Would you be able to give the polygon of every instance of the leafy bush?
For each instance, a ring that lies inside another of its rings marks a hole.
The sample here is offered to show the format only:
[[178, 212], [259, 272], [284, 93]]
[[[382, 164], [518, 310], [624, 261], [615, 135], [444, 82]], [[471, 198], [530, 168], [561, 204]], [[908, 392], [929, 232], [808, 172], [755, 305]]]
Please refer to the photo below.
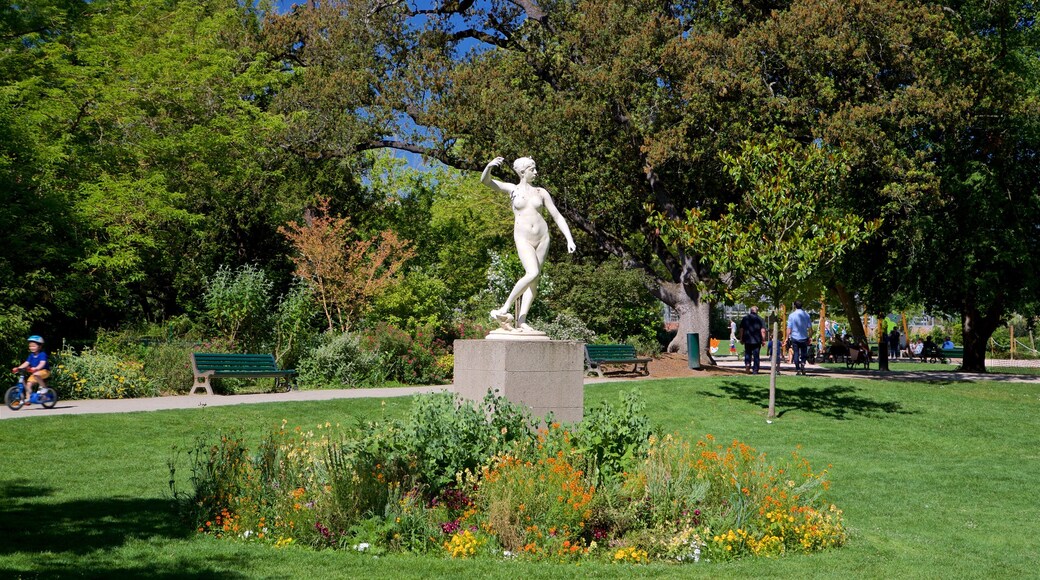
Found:
[[437, 494], [455, 481], [458, 473], [476, 471], [494, 455], [510, 447], [514, 441], [530, 439], [532, 426], [528, 409], [490, 393], [476, 406], [452, 393], [442, 393], [417, 399], [406, 425], [402, 430], [405, 451], [415, 478], [414, 484]]
[[153, 383], [143, 374], [143, 365], [139, 362], [124, 359], [92, 349], [87, 349], [78, 354], [70, 350], [63, 350], [56, 353], [52, 384], [57, 387], [62, 398], [73, 399], [115, 399], [154, 396], [159, 394]]
[[320, 337], [318, 346], [303, 355], [297, 367], [298, 375], [298, 384], [303, 388], [332, 388], [349, 387], [354, 388], [375, 386], [383, 383], [387, 376], [383, 361], [379, 354], [363, 346], [360, 336], [350, 333], [326, 333]]
[[365, 331], [363, 345], [368, 349], [378, 352], [383, 362], [387, 380], [408, 384], [442, 384], [451, 374], [451, 370], [445, 368], [441, 357], [447, 353], [447, 349], [443, 342], [435, 338], [432, 327], [415, 328], [414, 335], [389, 324], [381, 323]]
[[661, 342], [655, 338], [650, 339], [638, 336], [630, 336], [625, 342], [635, 348], [637, 355], [653, 357], [658, 355], [662, 352], [663, 346]]
[[655, 338], [658, 330], [662, 327], [661, 304], [647, 291], [646, 275], [638, 270], [625, 269], [618, 258], [612, 257], [595, 263], [555, 262], [550, 265], [553, 278], [553, 292], [538, 298], [547, 302], [553, 313], [565, 312], [578, 313], [590, 330], [601, 336], [609, 336], [614, 341], [621, 341], [631, 337]]
[[275, 358], [281, 368], [294, 368], [316, 341], [318, 336], [315, 326], [318, 314], [314, 307], [314, 300], [308, 285], [298, 280], [289, 291], [281, 297], [276, 311], [272, 319], [275, 341], [273, 348]]
[[217, 330], [230, 341], [239, 343], [248, 351], [255, 350], [269, 333], [270, 304], [273, 284], [262, 269], [247, 264], [234, 271], [223, 265], [208, 282], [204, 298], [207, 314]]
[[550, 322], [536, 322], [535, 326], [546, 334], [551, 340], [565, 340], [589, 343], [595, 342], [597, 336], [595, 332], [588, 328], [581, 319], [569, 312], [561, 312]]
[[588, 410], [575, 435], [575, 445], [592, 463], [599, 481], [616, 476], [625, 471], [627, 467], [644, 454], [648, 446], [651, 430], [649, 421], [644, 413], [645, 403], [635, 392], [621, 394], [620, 406], [615, 406], [603, 401], [600, 405]]
[[163, 343], [146, 348], [141, 355], [142, 371], [160, 392], [182, 394], [187, 392], [192, 386], [194, 378], [189, 355], [196, 349], [191, 345], [186, 343]]

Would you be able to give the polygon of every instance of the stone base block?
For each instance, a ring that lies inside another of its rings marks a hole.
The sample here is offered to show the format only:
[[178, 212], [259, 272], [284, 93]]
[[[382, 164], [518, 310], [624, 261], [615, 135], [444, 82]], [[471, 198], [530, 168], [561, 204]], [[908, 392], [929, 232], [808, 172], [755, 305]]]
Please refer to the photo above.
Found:
[[489, 388], [511, 401], [529, 406], [535, 416], [542, 417], [552, 411], [557, 419], [566, 422], [579, 422], [583, 416], [583, 383], [584, 357], [582, 343], [565, 341], [456, 340], [454, 344], [454, 391], [465, 398], [473, 400], [482, 400]]

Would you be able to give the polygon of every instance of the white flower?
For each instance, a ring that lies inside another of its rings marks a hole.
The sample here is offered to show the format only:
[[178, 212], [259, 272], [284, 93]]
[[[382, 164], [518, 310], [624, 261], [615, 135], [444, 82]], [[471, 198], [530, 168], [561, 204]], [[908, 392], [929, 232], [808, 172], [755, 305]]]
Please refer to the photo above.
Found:
[[253, 533], [251, 530], [245, 530], [247, 531], [243, 532], [242, 537], [247, 539], [254, 534]]
[[356, 551], [363, 552], [368, 550], [370, 546], [370, 544], [365, 542], [363, 542], [353, 546], [353, 547]]

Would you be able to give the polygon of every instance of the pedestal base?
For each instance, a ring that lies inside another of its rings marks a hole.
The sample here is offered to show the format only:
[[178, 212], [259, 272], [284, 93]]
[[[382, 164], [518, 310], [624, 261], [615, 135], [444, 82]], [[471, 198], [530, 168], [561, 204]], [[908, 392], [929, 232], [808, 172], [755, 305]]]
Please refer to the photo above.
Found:
[[543, 417], [551, 411], [558, 420], [577, 423], [583, 417], [583, 381], [584, 359], [582, 342], [535, 340], [457, 340], [454, 344], [454, 390], [463, 397], [472, 400], [482, 400], [490, 388], [509, 400], [529, 407], [535, 417]]

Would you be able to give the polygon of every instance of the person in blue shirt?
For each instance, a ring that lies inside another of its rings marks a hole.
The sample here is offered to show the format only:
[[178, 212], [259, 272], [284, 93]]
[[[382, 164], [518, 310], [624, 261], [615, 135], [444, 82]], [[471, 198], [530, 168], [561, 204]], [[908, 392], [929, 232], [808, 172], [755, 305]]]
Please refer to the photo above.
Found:
[[28, 336], [28, 346], [30, 353], [24, 363], [12, 369], [13, 374], [25, 370], [29, 370], [30, 374], [26, 382], [23, 405], [30, 405], [29, 398], [35, 384], [42, 392], [46, 387], [46, 379], [50, 377], [50, 366], [47, 354], [44, 349], [44, 339], [38, 335]]
[[955, 346], [950, 337], [946, 336], [941, 346], [942, 350], [951, 350], [955, 348]]
[[787, 326], [787, 334], [793, 350], [793, 362], [796, 369], [796, 374], [801, 375], [805, 375], [805, 363], [807, 355], [809, 340], [809, 333], [811, 322], [809, 315], [803, 310], [801, 301], [796, 300], [793, 304], [794, 309], [788, 317]]

